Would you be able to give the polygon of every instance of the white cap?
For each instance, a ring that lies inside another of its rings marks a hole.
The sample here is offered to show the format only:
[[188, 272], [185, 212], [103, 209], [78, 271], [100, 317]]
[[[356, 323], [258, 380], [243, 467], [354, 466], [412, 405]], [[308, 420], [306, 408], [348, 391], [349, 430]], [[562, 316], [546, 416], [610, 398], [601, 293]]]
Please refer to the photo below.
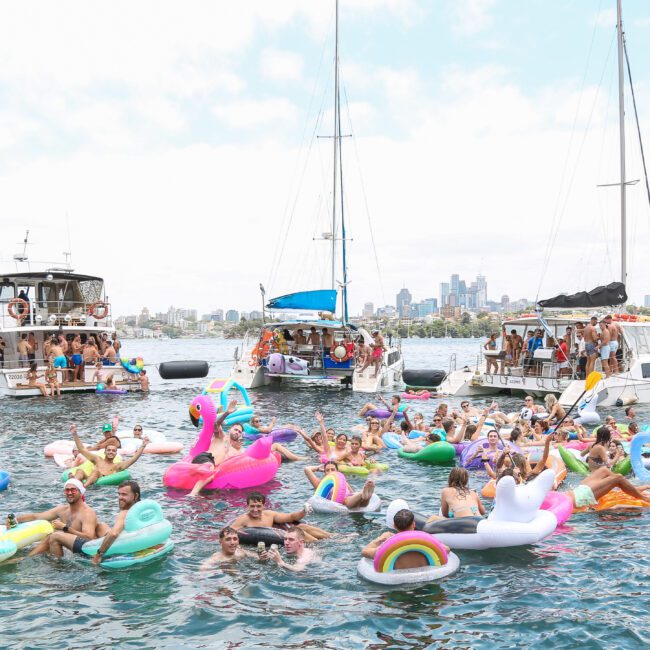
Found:
[[86, 490], [82, 482], [75, 478], [70, 478], [64, 483], [64, 488], [73, 487], [79, 491], [82, 496], [85, 494]]

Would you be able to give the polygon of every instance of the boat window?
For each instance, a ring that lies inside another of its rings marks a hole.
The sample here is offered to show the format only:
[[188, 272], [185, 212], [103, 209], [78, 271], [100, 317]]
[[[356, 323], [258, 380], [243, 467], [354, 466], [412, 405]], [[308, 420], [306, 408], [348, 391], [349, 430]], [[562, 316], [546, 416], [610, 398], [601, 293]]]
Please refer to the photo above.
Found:
[[646, 379], [650, 378], [650, 363], [643, 363], [641, 364], [642, 372], [642, 376], [645, 380]]
[[624, 327], [624, 335], [630, 349], [637, 355], [650, 354], [650, 326], [643, 326], [641, 327]]
[[2, 283], [4, 284], [0, 284], [0, 301], [7, 302], [12, 299], [15, 298], [16, 294], [15, 288], [13, 284], [6, 284]]

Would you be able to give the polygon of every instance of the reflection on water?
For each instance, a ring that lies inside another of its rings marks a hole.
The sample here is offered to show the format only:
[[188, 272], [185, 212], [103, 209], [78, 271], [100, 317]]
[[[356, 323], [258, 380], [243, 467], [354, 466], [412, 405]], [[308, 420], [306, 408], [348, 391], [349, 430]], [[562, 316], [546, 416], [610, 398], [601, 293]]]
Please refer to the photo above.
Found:
[[[381, 516], [313, 516], [310, 520], [324, 529], [357, 536], [347, 542], [326, 541], [317, 547], [324, 560], [298, 575], [252, 560], [201, 574], [200, 563], [218, 547], [218, 529], [245, 506], [244, 491], [218, 492], [190, 501], [186, 493], [163, 488], [160, 477], [173, 458], [146, 455], [132, 469], [146, 496], [158, 500], [174, 526], [175, 551], [166, 560], [130, 571], [98, 571], [75, 556], [58, 562], [42, 557], [0, 566], [0, 612], [4, 634], [11, 633], [17, 647], [68, 647], [73, 642], [78, 647], [163, 648], [229, 647], [234, 648], [449, 648], [574, 647], [641, 647], [648, 634], [648, 512], [576, 515], [554, 535], [535, 547], [482, 551], [460, 551], [461, 570], [441, 583], [413, 588], [383, 588], [360, 581], [355, 572], [361, 546], [384, 530]], [[133, 396], [71, 395], [58, 400], [0, 400], [0, 468], [13, 472], [15, 482], [7, 492], [0, 492], [0, 513], [41, 510], [61, 501], [60, 471], [41, 454], [44, 444], [68, 436], [69, 422], [76, 421], [85, 440], [100, 439], [99, 425], [117, 412], [126, 428], [139, 421], [189, 445], [197, 434], [188, 417], [188, 405], [207, 380], [162, 381], [151, 369], [152, 394]], [[314, 412], [321, 409], [328, 425], [345, 432], [360, 421], [355, 414], [368, 397], [337, 387], [299, 390], [281, 386], [251, 392], [253, 403], [262, 416], [315, 429]], [[440, 489], [445, 485], [449, 469], [415, 464], [386, 452], [390, 470], [376, 477], [377, 492], [386, 502], [401, 496], [422, 513], [438, 510]], [[143, 353], [147, 363], [188, 358], [212, 361], [211, 376], [227, 376], [230, 364], [217, 361], [230, 358], [237, 342], [211, 341], [125, 341], [125, 354]], [[456, 352], [459, 366], [475, 360], [481, 340], [406, 340], [403, 345], [407, 367], [447, 369], [450, 352]], [[283, 465], [275, 481], [262, 488], [272, 509], [299, 510], [311, 492], [300, 463]], [[115, 488], [98, 488], [88, 493], [88, 500], [103, 520], [113, 521], [117, 507]], [[412, 407], [430, 417], [440, 400], [431, 400]], [[501, 396], [497, 398], [505, 412], [518, 407], [519, 400]], [[650, 408], [638, 407], [639, 421], [650, 422]], [[471, 486], [481, 488], [486, 476], [474, 473]], [[298, 440], [289, 447], [306, 454]], [[364, 479], [352, 476], [350, 482], [359, 487]], [[622, 419], [622, 409], [611, 412]], [[447, 399], [453, 407], [461, 400]]]

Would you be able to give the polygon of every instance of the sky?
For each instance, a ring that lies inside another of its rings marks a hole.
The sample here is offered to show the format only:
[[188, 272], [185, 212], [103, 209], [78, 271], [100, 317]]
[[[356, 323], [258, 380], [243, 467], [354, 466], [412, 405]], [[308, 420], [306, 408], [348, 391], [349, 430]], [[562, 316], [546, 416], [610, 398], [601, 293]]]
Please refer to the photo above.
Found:
[[[260, 309], [259, 283], [264, 283], [267, 297], [331, 285], [330, 249], [322, 234], [331, 231], [334, 0], [164, 1], [26, 1], [0, 4], [0, 258], [3, 270], [15, 270], [12, 257], [29, 228], [31, 260], [59, 265], [69, 250], [75, 271], [104, 277], [115, 314], [165, 310], [172, 305], [207, 312], [215, 308]], [[471, 282], [479, 272], [487, 277], [489, 298], [535, 298], [588, 289], [620, 278], [619, 187], [597, 187], [619, 181], [615, 17], [615, 0], [340, 0], [340, 53], [343, 174], [350, 313], [359, 313], [365, 301], [394, 305], [396, 293], [405, 285], [416, 301], [439, 295], [439, 284], [454, 273]], [[650, 216], [628, 88], [626, 132], [628, 180], [642, 180], [628, 188], [628, 294], [638, 304], [650, 290]], [[650, 2], [629, 0], [624, 3], [624, 23], [644, 144], [650, 146]], [[337, 259], [335, 281], [344, 280]]]

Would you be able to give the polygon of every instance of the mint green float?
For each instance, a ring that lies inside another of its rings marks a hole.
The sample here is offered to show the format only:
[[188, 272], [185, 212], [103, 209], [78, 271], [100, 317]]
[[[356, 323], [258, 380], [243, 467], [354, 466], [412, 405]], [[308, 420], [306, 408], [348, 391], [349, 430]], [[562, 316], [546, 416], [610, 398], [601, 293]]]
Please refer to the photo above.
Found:
[[456, 453], [454, 446], [444, 441], [440, 441], [428, 445], [419, 451], [414, 453], [405, 452], [402, 448], [398, 450], [398, 456], [411, 460], [428, 463], [434, 465], [445, 465], [454, 464]]
[[[131, 480], [131, 474], [127, 469], [107, 476], [103, 476], [98, 479], [95, 484], [99, 486], [116, 486], [127, 480]], [[71, 470], [65, 470], [61, 476], [61, 481], [64, 482], [68, 480], [68, 478], [74, 478], [74, 474], [70, 475]], [[80, 468], [74, 468], [75, 471]]]

